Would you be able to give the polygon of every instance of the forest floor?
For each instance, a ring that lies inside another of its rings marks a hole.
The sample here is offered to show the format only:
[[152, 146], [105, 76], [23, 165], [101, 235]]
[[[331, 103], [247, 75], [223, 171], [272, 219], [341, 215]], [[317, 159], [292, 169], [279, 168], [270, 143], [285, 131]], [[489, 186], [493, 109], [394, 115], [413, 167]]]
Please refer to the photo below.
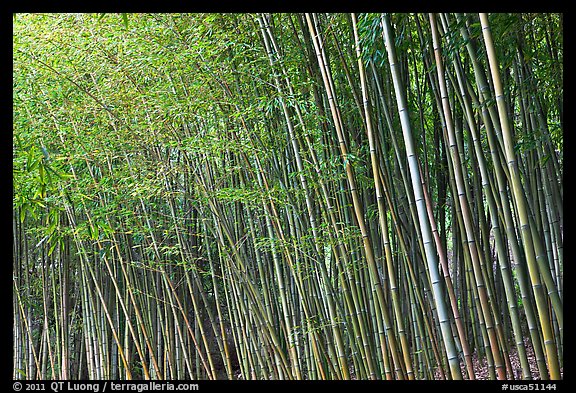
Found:
[[[472, 359], [476, 380], [490, 380], [487, 360], [485, 356], [481, 358], [478, 357], [478, 353], [477, 351], [472, 354]], [[524, 340], [527, 358], [532, 376], [532, 380], [541, 380], [538, 370], [535, 354], [529, 339]], [[508, 380], [522, 380], [522, 370], [516, 346], [515, 345], [511, 345], [509, 354], [511, 366], [514, 373], [514, 378], [508, 376]], [[463, 377], [468, 380], [467, 375], [464, 361], [462, 361], [460, 365]], [[235, 378], [242, 380], [243, 378], [239, 370], [235, 370]], [[440, 373], [436, 370], [435, 375], [435, 380], [442, 380]], [[563, 378], [563, 368], [560, 369], [562, 380]], [[355, 379], [354, 375], [351, 379]]]
[[[473, 363], [475, 376], [477, 380], [488, 380], [489, 378], [488, 364], [485, 355], [481, 358], [478, 357], [478, 353], [477, 351], [472, 354], [472, 361]], [[525, 343], [526, 353], [533, 380], [540, 380], [536, 359], [533, 348], [529, 340], [525, 338], [524, 343]], [[514, 378], [508, 377], [508, 379], [513, 379], [518, 380], [522, 379], [522, 369], [516, 346], [511, 344], [509, 356], [512, 368], [514, 372]], [[461, 361], [461, 368], [463, 376], [467, 378], [465, 363]], [[441, 379], [440, 374], [436, 372], [436, 379]], [[563, 380], [563, 368], [561, 368], [561, 377]]]

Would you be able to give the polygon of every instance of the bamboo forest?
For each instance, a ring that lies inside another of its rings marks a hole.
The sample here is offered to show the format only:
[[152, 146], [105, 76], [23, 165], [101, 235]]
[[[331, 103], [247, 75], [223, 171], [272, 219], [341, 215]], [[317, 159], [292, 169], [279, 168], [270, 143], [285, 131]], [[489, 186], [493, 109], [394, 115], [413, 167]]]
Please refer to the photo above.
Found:
[[563, 13], [34, 13], [13, 13], [12, 379], [24, 380], [563, 380]]

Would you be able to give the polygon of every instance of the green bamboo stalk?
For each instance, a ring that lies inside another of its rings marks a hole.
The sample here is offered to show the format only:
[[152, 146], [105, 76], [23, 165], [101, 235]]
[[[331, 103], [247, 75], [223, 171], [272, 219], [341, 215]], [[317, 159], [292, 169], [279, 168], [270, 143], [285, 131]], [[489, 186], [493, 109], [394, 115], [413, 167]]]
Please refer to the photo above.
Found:
[[[504, 104], [502, 87], [500, 81], [499, 71], [487, 15], [480, 13], [480, 19], [493, 81], [500, 120], [504, 141], [505, 152], [510, 173], [514, 198], [518, 211], [520, 221], [522, 238], [531, 281], [536, 298], [536, 304], [539, 313], [550, 373], [551, 379], [560, 379], [560, 374], [556, 346], [553, 340], [551, 328], [547, 318], [547, 311], [538, 273], [539, 272], [546, 278], [545, 272], [549, 272], [548, 266], [537, 263], [533, 244], [534, 238], [531, 230], [525, 203], [525, 198], [517, 168], [511, 133]], [[554, 309], [561, 323], [562, 315], [561, 302], [555, 301]]]
[[352, 13], [352, 19], [360, 77], [362, 94], [362, 100], [369, 142], [371, 163], [376, 192], [380, 230], [385, 249], [386, 261], [390, 283], [390, 288], [394, 310], [396, 316], [395, 320], [398, 325], [398, 332], [400, 337], [402, 352], [407, 373], [408, 379], [413, 380], [414, 376], [408, 343], [402, 318], [402, 313], [400, 303], [398, 296], [398, 286], [392, 260], [392, 252], [388, 235], [388, 226], [386, 222], [386, 216], [379, 174], [379, 162], [376, 151], [375, 138], [372, 126], [368, 95], [366, 83], [366, 75], [363, 64], [362, 55], [358, 33], [356, 15]]
[[524, 345], [516, 299], [517, 299], [510, 272], [510, 265], [508, 261], [509, 254], [504, 242], [500, 228], [500, 220], [498, 216], [499, 213], [492, 190], [493, 189], [491, 177], [489, 176], [475, 123], [471, 105], [466, 94], [466, 88], [464, 84], [460, 64], [454, 61], [459, 86], [466, 115], [467, 123], [474, 143], [474, 147], [479, 167], [482, 180], [482, 185], [489, 209], [491, 223], [496, 245], [498, 259], [506, 296], [508, 308], [512, 322], [515, 340], [522, 368], [524, 379], [532, 379]]
[[448, 314], [440, 285], [440, 278], [437, 265], [436, 253], [432, 245], [432, 236], [424, 202], [422, 189], [410, 122], [408, 117], [403, 89], [401, 85], [399, 73], [396, 62], [395, 49], [393, 45], [392, 31], [388, 15], [382, 15], [382, 23], [385, 36], [389, 62], [393, 78], [395, 92], [403, 133], [414, 194], [428, 265], [428, 269], [431, 276], [435, 303], [438, 311], [441, 329], [453, 380], [462, 378], [453, 337], [450, 330]]

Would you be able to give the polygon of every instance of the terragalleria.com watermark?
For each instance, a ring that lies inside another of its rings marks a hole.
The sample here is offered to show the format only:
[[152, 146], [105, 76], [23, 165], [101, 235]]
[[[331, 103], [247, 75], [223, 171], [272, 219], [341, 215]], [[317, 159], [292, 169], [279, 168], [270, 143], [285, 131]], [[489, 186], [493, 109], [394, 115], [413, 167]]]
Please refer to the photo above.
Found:
[[34, 383], [26, 383], [14, 382], [13, 387], [14, 391], [46, 391], [49, 389], [55, 393], [70, 391], [84, 391], [97, 393], [112, 392], [136, 392], [141, 393], [147, 391], [199, 391], [199, 385], [194, 383], [190, 383], [163, 381], [161, 382], [151, 381], [135, 383], [124, 383], [105, 381], [97, 383], [83, 382], [59, 381], [54, 382]]

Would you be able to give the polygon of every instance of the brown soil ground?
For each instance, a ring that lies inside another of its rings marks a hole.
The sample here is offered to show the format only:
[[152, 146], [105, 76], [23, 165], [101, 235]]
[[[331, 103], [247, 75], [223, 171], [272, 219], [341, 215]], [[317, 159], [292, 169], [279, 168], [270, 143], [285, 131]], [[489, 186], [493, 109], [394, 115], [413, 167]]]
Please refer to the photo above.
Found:
[[[481, 380], [490, 380], [487, 361], [486, 357], [479, 359], [476, 352], [472, 355], [472, 360], [476, 379]], [[522, 369], [517, 350], [515, 345], [511, 346], [509, 355], [512, 368], [514, 373], [513, 378], [509, 374], [507, 378], [511, 380], [518, 380], [522, 379]], [[532, 377], [533, 380], [540, 380], [541, 378], [537, 368], [537, 364], [533, 348], [527, 338], [525, 342], [526, 353], [529, 364]], [[461, 361], [461, 368], [464, 378], [467, 379], [467, 373], [465, 368], [465, 364]], [[441, 379], [440, 375], [437, 371], [435, 375], [437, 379]], [[563, 369], [561, 369], [561, 377], [563, 380]]]

